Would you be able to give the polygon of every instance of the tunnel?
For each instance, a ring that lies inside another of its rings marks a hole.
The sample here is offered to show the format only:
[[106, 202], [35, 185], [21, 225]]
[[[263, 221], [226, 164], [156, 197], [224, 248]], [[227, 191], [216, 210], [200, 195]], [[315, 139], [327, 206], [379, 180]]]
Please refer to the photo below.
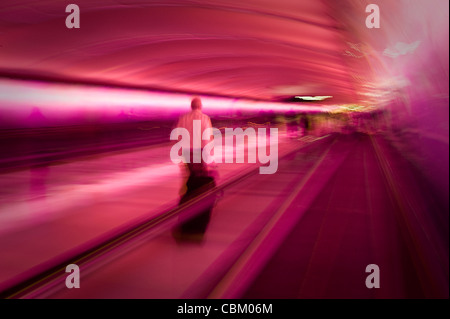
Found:
[[[356, 299], [449, 299], [449, 2], [445, 0], [296, 0], [164, 0], [93, 0], [60, 1], [2, 0], [0, 6], [0, 299], [54, 299], [249, 300]], [[271, 312], [266, 304], [245, 303], [245, 311]], [[200, 313], [208, 308], [180, 306], [178, 313]], [[223, 303], [222, 314], [237, 311]]]

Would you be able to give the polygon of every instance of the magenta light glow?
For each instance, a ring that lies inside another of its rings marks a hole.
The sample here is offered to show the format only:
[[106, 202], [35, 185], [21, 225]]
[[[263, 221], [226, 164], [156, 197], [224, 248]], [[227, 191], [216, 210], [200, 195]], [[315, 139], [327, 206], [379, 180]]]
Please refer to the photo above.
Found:
[[[2, 79], [0, 83], [0, 106], [1, 112], [0, 127], [37, 126], [43, 126], [51, 124], [71, 124], [80, 122], [107, 121], [117, 122], [123, 120], [123, 116], [129, 116], [135, 119], [158, 119], [175, 115], [188, 110], [192, 95], [186, 94], [154, 92], [150, 91], [81, 85], [62, 84]], [[205, 112], [212, 115], [217, 114], [233, 114], [237, 111], [254, 111], [252, 112], [275, 110], [281, 111], [296, 110], [300, 111], [315, 110], [328, 111], [330, 106], [306, 106], [297, 105], [217, 97], [204, 96], [202, 98]]]

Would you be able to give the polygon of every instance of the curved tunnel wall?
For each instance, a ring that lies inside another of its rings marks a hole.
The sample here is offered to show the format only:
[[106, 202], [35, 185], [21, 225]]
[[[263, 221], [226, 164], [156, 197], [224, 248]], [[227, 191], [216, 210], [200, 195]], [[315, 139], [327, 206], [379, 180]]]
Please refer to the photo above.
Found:
[[[348, 43], [349, 48], [346, 52], [349, 62], [356, 65], [364, 60], [371, 68], [371, 78], [366, 78], [365, 84], [366, 92], [359, 92], [385, 110], [386, 133], [396, 146], [432, 181], [437, 195], [448, 205], [449, 179], [449, 35], [449, 2], [440, 0], [425, 1], [415, 0], [388, 1], [390, 0], [371, 1], [348, 0], [344, 2], [327, 2], [334, 17], [342, 23], [353, 43]], [[380, 28], [367, 28], [365, 19], [370, 14], [360, 15], [370, 3], [375, 3], [379, 6], [380, 20]], [[360, 73], [353, 76], [359, 77]]]

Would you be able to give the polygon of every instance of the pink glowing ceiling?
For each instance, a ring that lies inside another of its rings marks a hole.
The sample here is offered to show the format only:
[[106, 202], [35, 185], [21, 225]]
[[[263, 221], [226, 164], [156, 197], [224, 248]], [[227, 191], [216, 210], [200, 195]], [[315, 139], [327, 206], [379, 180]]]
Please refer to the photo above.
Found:
[[[2, 0], [0, 4], [0, 77], [28, 78], [117, 85], [174, 91], [273, 100], [295, 95], [320, 95], [333, 96], [333, 102], [354, 102], [360, 99], [369, 82], [373, 80], [374, 68], [368, 60], [368, 53], [378, 49], [378, 55], [387, 48], [386, 35], [389, 29], [367, 30], [365, 6], [371, 1], [249, 0], [244, 1], [226, 0], [86, 0], [64, 1]], [[66, 29], [66, 5], [76, 3], [81, 10], [80, 29]], [[392, 17], [405, 8], [398, 1], [379, 1], [381, 9]]]

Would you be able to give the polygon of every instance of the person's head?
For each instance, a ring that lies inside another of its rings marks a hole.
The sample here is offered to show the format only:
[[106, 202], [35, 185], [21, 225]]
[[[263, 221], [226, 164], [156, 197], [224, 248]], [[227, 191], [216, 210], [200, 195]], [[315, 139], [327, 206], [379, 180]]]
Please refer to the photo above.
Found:
[[198, 97], [196, 97], [192, 99], [191, 104], [191, 109], [194, 110], [201, 110], [202, 106], [202, 103], [200, 98]]

